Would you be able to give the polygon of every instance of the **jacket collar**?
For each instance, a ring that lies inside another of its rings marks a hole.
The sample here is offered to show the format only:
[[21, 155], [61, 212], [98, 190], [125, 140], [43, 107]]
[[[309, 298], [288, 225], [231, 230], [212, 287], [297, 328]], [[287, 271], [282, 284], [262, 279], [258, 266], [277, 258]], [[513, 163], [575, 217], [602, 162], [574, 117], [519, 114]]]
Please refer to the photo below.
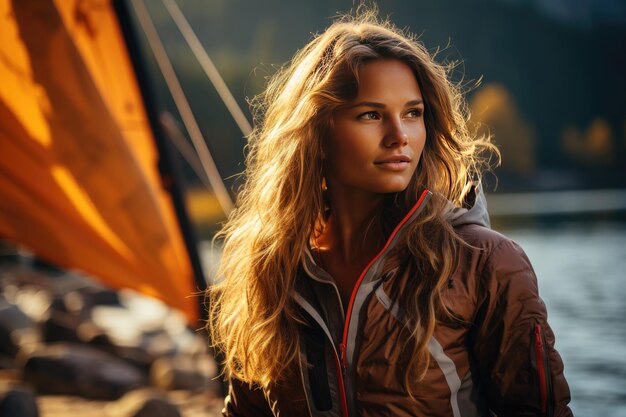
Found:
[[[367, 274], [370, 281], [376, 276], [376, 272], [380, 271], [388, 254], [394, 250], [403, 239], [407, 229], [407, 225], [411, 224], [417, 217], [433, 194], [428, 190], [424, 190], [417, 202], [408, 212], [405, 216], [396, 226], [390, 235], [381, 251], [373, 258], [365, 269], [372, 272]], [[316, 260], [308, 246], [303, 256], [302, 264], [305, 271], [312, 279], [321, 282], [333, 282], [333, 278], [317, 264]]]
[[[476, 182], [466, 195], [462, 207], [456, 207], [449, 201], [444, 210], [446, 211], [445, 218], [452, 226], [457, 227], [470, 224], [480, 225], [486, 227], [490, 227], [490, 221], [487, 209], [487, 202], [482, 188], [482, 184]], [[378, 271], [383, 263], [382, 261], [402, 242], [408, 226], [417, 218], [423, 207], [427, 204], [432, 195], [429, 190], [425, 190], [415, 204], [398, 224], [394, 229], [383, 248], [373, 259], [370, 263], [367, 268], [371, 270], [374, 265]], [[333, 278], [322, 268], [317, 264], [316, 259], [310, 248], [307, 247], [303, 255], [302, 264], [305, 271], [312, 279], [321, 282], [333, 282]]]
[[466, 195], [464, 199], [462, 207], [456, 207], [449, 201], [446, 207], [446, 219], [452, 226], [457, 227], [470, 224], [475, 224], [490, 228], [490, 221], [487, 209], [487, 202], [482, 187], [481, 183], [475, 183]]

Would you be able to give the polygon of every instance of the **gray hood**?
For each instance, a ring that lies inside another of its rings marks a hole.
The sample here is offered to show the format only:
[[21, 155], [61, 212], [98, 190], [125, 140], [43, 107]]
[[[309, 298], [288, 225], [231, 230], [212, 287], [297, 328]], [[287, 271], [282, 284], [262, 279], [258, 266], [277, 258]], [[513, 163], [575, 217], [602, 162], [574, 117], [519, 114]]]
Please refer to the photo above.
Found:
[[458, 227], [464, 225], [473, 224], [490, 227], [490, 221], [487, 209], [487, 202], [481, 184], [474, 185], [466, 196], [462, 208], [454, 207], [452, 203], [449, 203], [447, 208], [446, 219], [453, 226]]

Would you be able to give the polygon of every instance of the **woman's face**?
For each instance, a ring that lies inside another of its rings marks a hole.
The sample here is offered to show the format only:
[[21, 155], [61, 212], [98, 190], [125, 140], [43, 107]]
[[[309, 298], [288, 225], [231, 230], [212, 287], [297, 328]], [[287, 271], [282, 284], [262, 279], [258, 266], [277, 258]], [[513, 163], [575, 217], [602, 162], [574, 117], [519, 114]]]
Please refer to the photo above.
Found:
[[417, 167], [426, 139], [426, 132], [424, 122], [424, 102], [418, 83], [410, 67], [401, 61], [393, 59], [382, 59], [366, 63], [358, 70], [359, 84], [357, 97], [333, 113], [333, 125], [324, 147], [325, 173], [328, 186], [335, 194], [340, 193], [366, 192], [375, 194], [400, 192], [406, 189]]

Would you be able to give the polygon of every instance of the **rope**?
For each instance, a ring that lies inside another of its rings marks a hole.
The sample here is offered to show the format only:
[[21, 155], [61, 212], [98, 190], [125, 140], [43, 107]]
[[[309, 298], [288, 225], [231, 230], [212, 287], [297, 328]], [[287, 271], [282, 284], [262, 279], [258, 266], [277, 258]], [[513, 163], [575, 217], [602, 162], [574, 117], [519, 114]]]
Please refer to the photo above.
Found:
[[229, 193], [225, 186], [205, 141], [186, 97], [151, 18], [142, 0], [133, 0], [132, 4], [141, 26], [144, 32], [179, 113], [196, 151], [203, 169], [223, 211], [228, 215], [234, 206]]
[[203, 47], [187, 20], [174, 0], [161, 0], [164, 4], [196, 58], [202, 67], [205, 73], [217, 91], [228, 110], [240, 129], [244, 136], [248, 136], [251, 132], [252, 128], [249, 122], [233, 96], [224, 81], [219, 72]]
[[201, 162], [195, 150], [185, 137], [180, 126], [170, 112], [164, 111], [161, 114], [159, 119], [162, 127], [176, 148], [187, 162], [196, 175], [207, 189], [211, 189], [211, 184], [204, 170], [203, 170]]

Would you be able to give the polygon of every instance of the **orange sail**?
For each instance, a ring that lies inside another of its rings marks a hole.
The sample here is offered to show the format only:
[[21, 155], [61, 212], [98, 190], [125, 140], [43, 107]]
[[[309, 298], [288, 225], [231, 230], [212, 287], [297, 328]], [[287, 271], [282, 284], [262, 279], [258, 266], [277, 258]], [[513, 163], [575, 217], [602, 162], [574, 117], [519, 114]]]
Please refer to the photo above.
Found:
[[192, 266], [175, 213], [172, 198], [162, 184], [157, 165], [159, 156], [121, 30], [110, 0], [44, 0], [40, 1], [0, 0], [0, 237], [19, 243], [41, 257], [61, 266], [85, 271], [109, 286], [131, 288], [160, 299], [185, 313], [192, 324], [198, 317], [198, 301]]

